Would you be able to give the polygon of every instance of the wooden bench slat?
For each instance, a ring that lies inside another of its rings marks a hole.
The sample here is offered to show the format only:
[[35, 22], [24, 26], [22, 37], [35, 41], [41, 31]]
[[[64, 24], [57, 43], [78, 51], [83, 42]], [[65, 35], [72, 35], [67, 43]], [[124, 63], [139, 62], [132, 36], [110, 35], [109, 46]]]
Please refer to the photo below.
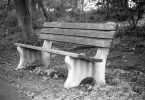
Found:
[[76, 43], [76, 44], [89, 45], [99, 47], [110, 48], [110, 43], [111, 45], [112, 40], [108, 39], [97, 39], [93, 38], [95, 39], [91, 38], [78, 37], [68, 36], [57, 35], [47, 34], [39, 34], [39, 38], [40, 38], [45, 40], [54, 41], [60, 42], [59, 41], [63, 42]]
[[86, 56], [82, 54], [79, 54], [65, 51], [50, 49], [48, 49], [46, 50], [41, 47], [34, 46], [23, 44], [18, 43], [14, 43], [14, 45], [27, 48], [41, 51], [51, 53], [59, 54], [67, 56], [71, 56], [72, 57], [81, 59], [93, 62], [102, 62], [102, 59], [98, 59], [91, 57]]
[[104, 38], [108, 38], [112, 39], [114, 35], [115, 31], [102, 31], [88, 30], [83, 30], [69, 29], [65, 29], [51, 28], [45, 28], [41, 29], [41, 31], [42, 33], [51, 34], [66, 35], [71, 36], [75, 36], [90, 37]]
[[59, 23], [55, 22], [57, 23], [51, 22], [53, 23], [47, 22], [45, 22], [44, 25], [44, 27], [51, 28], [59, 28], [74, 29], [83, 29], [87, 30], [85, 29], [96, 30], [116, 30], [117, 24], [112, 22], [110, 23]]

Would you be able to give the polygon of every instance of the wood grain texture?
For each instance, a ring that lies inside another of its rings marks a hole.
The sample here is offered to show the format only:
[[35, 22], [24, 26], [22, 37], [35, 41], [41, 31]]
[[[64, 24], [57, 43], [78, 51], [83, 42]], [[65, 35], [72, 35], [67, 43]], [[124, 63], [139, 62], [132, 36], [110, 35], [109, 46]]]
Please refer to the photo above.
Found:
[[85, 30], [71, 29], [66, 29], [52, 28], [43, 28], [42, 30], [41, 28], [41, 33], [52, 34], [60, 35], [75, 36], [81, 36], [82, 37], [95, 38], [93, 37], [98, 38], [108, 38], [112, 39], [114, 35], [115, 31], [104, 31], [90, 30]]
[[33, 46], [24, 44], [16, 43], [13, 45], [19, 46], [25, 48], [33, 49], [36, 50], [45, 52], [49, 53], [53, 53], [62, 55], [69, 56], [80, 59], [85, 60], [92, 62], [102, 62], [102, 59], [98, 59], [91, 57], [86, 56], [83, 54], [79, 54], [65, 51], [56, 50], [52, 49], [48, 49], [46, 50], [41, 47]]
[[93, 46], [100, 47], [110, 48], [110, 45], [112, 40], [110, 39], [101, 39], [89, 38], [79, 37], [67, 36], [59, 35], [45, 34], [40, 34], [39, 37], [41, 39], [53, 41], [56, 41], [73, 43], [85, 45], [89, 45]]
[[48, 22], [45, 22], [43, 26], [43, 27], [52, 28], [59, 28], [74, 29], [83, 29], [98, 30], [116, 30], [117, 24], [112, 22], [102, 23], [64, 23], [50, 22], [52, 23]]

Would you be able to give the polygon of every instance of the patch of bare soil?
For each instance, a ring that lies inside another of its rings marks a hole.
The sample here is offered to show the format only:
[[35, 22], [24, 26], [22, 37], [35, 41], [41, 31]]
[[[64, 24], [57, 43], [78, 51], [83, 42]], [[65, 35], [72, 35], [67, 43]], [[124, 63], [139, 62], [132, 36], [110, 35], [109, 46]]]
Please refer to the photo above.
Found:
[[[106, 70], [106, 80], [107, 84], [104, 86], [99, 88], [94, 85], [94, 81], [89, 78], [82, 82], [82, 84], [78, 87], [67, 89], [64, 88], [63, 85], [67, 76], [67, 70], [66, 66], [64, 62], [64, 56], [58, 55], [50, 55], [52, 56], [50, 68], [44, 70], [43, 67], [33, 64], [28, 68], [23, 70], [15, 71], [13, 70], [16, 68], [19, 61], [19, 56], [16, 49], [13, 44], [16, 41], [18, 33], [11, 34], [5, 34], [5, 36], [1, 34], [0, 37], [0, 77], [4, 80], [10, 83], [14, 87], [21, 93], [29, 97], [33, 100], [129, 100], [145, 100], [145, 45], [143, 45], [144, 38], [139, 37], [132, 37], [126, 36], [119, 40], [120, 42], [114, 44], [111, 49], [108, 58]], [[88, 52], [88, 48], [84, 49], [85, 48], [77, 48], [77, 45], [66, 44], [60, 43], [55, 43], [53, 48], [59, 49], [63, 49], [76, 52]], [[93, 53], [95, 50], [93, 47], [91, 50]]]

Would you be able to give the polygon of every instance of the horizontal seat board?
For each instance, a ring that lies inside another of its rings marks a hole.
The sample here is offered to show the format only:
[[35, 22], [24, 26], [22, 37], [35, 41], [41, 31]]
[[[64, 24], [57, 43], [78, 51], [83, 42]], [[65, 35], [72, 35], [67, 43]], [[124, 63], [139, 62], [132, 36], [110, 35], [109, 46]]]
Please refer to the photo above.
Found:
[[115, 31], [102, 31], [88, 30], [83, 30], [69, 29], [65, 29], [51, 28], [45, 28], [41, 29], [41, 31], [42, 33], [46, 33], [47, 35], [47, 33], [52, 34], [62, 35], [75, 36], [90, 37], [104, 38], [108, 38], [112, 39], [114, 35]]
[[46, 50], [41, 47], [28, 45], [24, 44], [16, 43], [14, 43], [14, 45], [26, 48], [37, 50], [45, 52], [59, 54], [67, 56], [71, 56], [72, 57], [81, 59], [93, 62], [102, 62], [102, 59], [98, 59], [91, 57], [86, 56], [83, 54], [79, 54], [65, 51], [50, 49], [48, 49]]
[[46, 34], [39, 34], [39, 38], [41, 39], [53, 41], [57, 41], [60, 42], [58, 41], [65, 42], [74, 43], [78, 44], [89, 45], [93, 46], [102, 47], [109, 48], [112, 41], [111, 39], [98, 39], [94, 38], [96, 39], [92, 38], [88, 38], [80, 37], [66, 36], [60, 35]]
[[45, 22], [43, 26], [43, 27], [54, 28], [62, 28], [77, 29], [83, 29], [98, 30], [116, 30], [117, 24], [112, 22], [110, 23], [60, 23], [54, 22], [56, 23], [52, 22]]

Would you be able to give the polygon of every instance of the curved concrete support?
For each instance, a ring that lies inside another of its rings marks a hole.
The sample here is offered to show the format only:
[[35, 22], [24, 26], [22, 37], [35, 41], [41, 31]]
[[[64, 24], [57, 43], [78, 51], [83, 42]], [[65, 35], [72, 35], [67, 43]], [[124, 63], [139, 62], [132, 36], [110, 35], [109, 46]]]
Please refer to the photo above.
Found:
[[17, 49], [18, 52], [20, 56], [20, 60], [18, 65], [16, 69], [16, 70], [19, 69], [25, 68], [24, 63], [25, 59], [24, 58], [24, 52], [23, 48], [22, 48], [18, 46]]
[[83, 79], [88, 78], [86, 77], [91, 77], [95, 79], [97, 86], [100, 86], [105, 85], [105, 71], [106, 61], [108, 53], [109, 50], [103, 49], [99, 49], [98, 48], [97, 53], [95, 57], [104, 60], [101, 62], [91, 62], [84, 60], [79, 59], [70, 57], [68, 56], [65, 57], [65, 61], [67, 65], [68, 69], [68, 76], [64, 85], [65, 88], [69, 88], [77, 86], [79, 86], [79, 85]]
[[[32, 63], [37, 60], [41, 62], [45, 67], [48, 67], [50, 63], [50, 53], [47, 53], [42, 51], [26, 48], [24, 48], [19, 46], [18, 45], [17, 50], [20, 56], [20, 60], [18, 65], [16, 69], [15, 70], [21, 69], [26, 67], [26, 65], [28, 65]], [[42, 48], [44, 48], [46, 50], [51, 48], [52, 44], [52, 42], [50, 41], [44, 41]]]
[[89, 62], [75, 58], [74, 58], [67, 56], [65, 58], [66, 65], [67, 63], [68, 71], [68, 76], [66, 81], [64, 85], [65, 88], [69, 88], [77, 86], [79, 86], [79, 85], [83, 79], [85, 79], [87, 77], [93, 77], [93, 73], [92, 75], [94, 68], [94, 63]]
[[17, 69], [21, 69], [26, 67], [26, 65], [28, 65], [32, 63], [36, 60], [42, 61], [41, 60], [41, 52], [37, 50], [35, 50], [24, 48], [19, 46], [18, 45], [17, 50], [20, 56], [20, 60], [18, 65], [16, 69], [17, 71]]
[[109, 49], [99, 48], [98, 48], [96, 56], [95, 54], [95, 58], [103, 59], [102, 60], [102, 62], [96, 62], [95, 65], [95, 69], [94, 78], [96, 82], [97, 86], [101, 86], [106, 84], [105, 77], [105, 72], [106, 62], [109, 51]]

